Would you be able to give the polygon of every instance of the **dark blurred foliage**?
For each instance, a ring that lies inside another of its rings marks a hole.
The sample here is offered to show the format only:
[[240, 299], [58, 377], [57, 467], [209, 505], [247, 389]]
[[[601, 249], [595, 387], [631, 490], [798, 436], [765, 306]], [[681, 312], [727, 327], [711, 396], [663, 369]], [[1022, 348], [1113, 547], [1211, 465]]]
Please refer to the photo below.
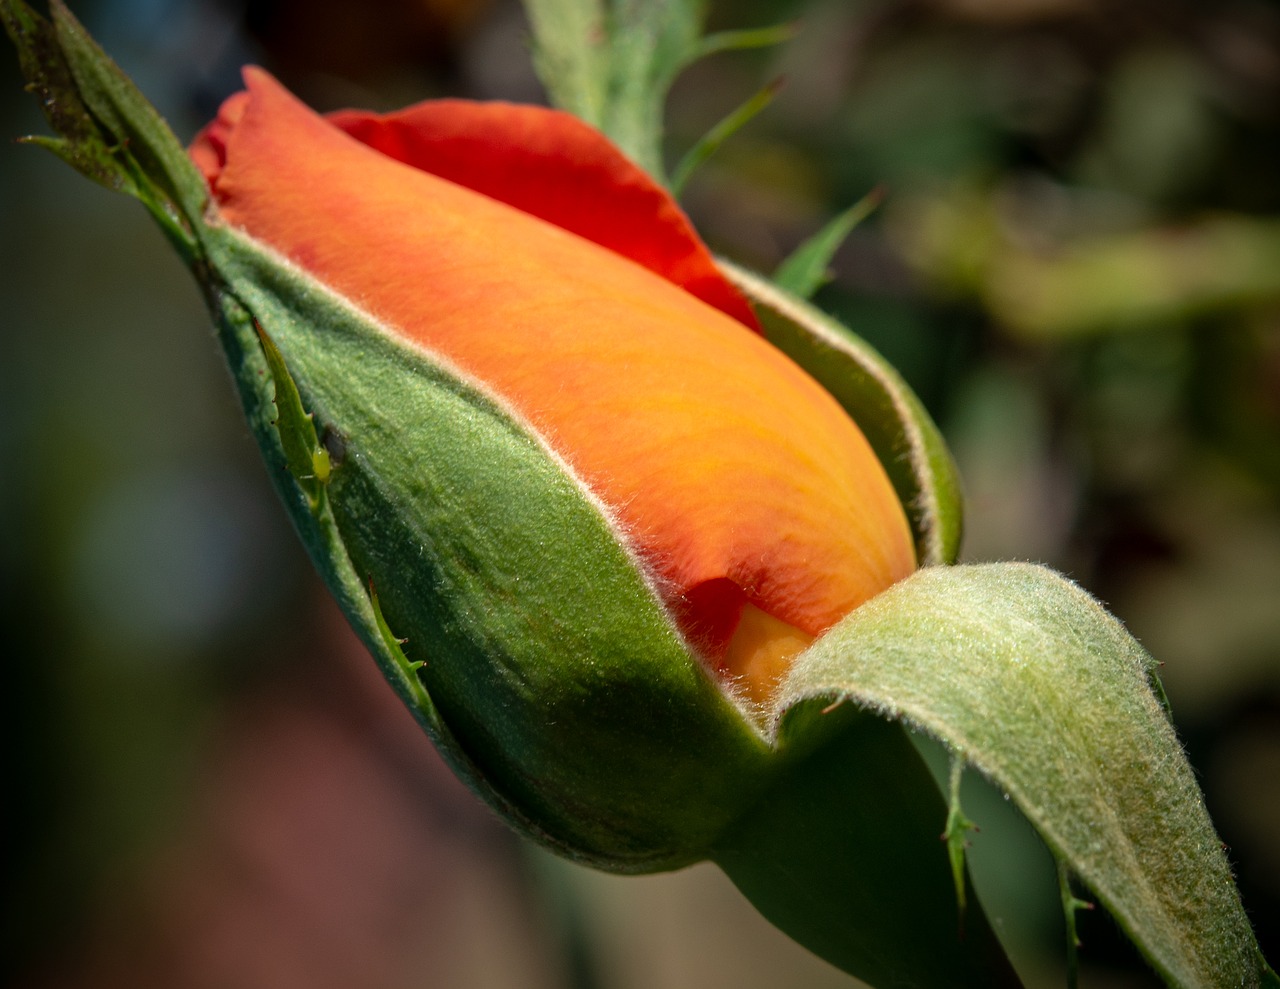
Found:
[[[40, 151], [6, 143], [0, 150], [0, 453], [0, 586], [10, 681], [5, 692], [9, 973], [29, 985], [841, 985], [847, 981], [775, 938], [706, 870], [665, 880], [607, 880], [520, 857], [513, 841], [446, 776], [334, 620], [271, 494], [236, 408], [195, 289], [140, 210], [87, 184]], [[778, 101], [692, 178], [685, 204], [716, 249], [765, 270], [876, 184], [887, 187], [886, 205], [840, 249], [819, 299], [898, 363], [950, 436], [969, 489], [967, 559], [1034, 558], [1062, 569], [1106, 601], [1161, 661], [1177, 724], [1238, 872], [1243, 898], [1272, 960], [1280, 951], [1280, 375], [1280, 5], [1262, 0], [1103, 3], [1099, 0], [735, 0], [712, 10], [718, 28], [796, 21], [796, 37], [780, 50], [720, 55], [686, 73], [669, 102], [672, 158], [767, 79], [786, 79]], [[316, 107], [398, 105], [437, 94], [538, 101], [522, 14], [511, 0], [270, 0], [97, 0], [72, 6], [186, 138], [236, 85], [239, 64], [259, 61]], [[1023, 949], [1035, 984], [1056, 984], [1061, 936], [1041, 852], [996, 796], [974, 789], [993, 822], [975, 839], [975, 859], [990, 858], [992, 914], [1025, 915], [1044, 940]], [[1085, 920], [1086, 986], [1151, 985], [1104, 917]], [[12, 60], [0, 59], [0, 135], [44, 129]]]

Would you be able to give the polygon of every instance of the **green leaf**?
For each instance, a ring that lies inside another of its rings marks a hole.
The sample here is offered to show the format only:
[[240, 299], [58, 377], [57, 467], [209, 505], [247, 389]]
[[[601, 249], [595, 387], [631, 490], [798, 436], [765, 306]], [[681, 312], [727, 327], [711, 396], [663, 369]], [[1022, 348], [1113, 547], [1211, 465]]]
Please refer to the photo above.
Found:
[[803, 299], [808, 299], [829, 280], [828, 265], [849, 234], [879, 206], [884, 197], [884, 187], [876, 187], [854, 205], [831, 220], [820, 231], [800, 245], [775, 271], [773, 281], [778, 287]]
[[108, 139], [88, 111], [65, 57], [53, 25], [19, 0], [0, 0], [0, 19], [18, 52], [20, 67], [45, 116], [59, 138], [33, 137], [24, 140], [53, 152], [85, 176], [109, 189], [137, 196], [133, 177], [117, 159]]
[[814, 377], [840, 402], [858, 424], [886, 470], [905, 509], [915, 538], [917, 557], [922, 566], [953, 562], [958, 555], [962, 529], [962, 507], [958, 474], [942, 436], [921, 403], [894, 368], [860, 338], [827, 315], [757, 275], [722, 260], [720, 267], [756, 306], [766, 337]]
[[[693, 62], [718, 52], [776, 45], [795, 34], [792, 24], [701, 35], [707, 3], [700, 0], [524, 0], [534, 36], [534, 64], [553, 104], [575, 115], [601, 131], [660, 183], [666, 181], [663, 153], [663, 111], [669, 89], [679, 74]], [[670, 185], [678, 192], [694, 169], [733, 133], [771, 101], [777, 84], [771, 84], [746, 100], [688, 152], [675, 170]]]
[[743, 50], [776, 46], [794, 38], [798, 30], [798, 25], [794, 23], [784, 23], [761, 28], [741, 29], [720, 31], [703, 37], [698, 45], [693, 58], [697, 60], [722, 52]]
[[1258, 986], [1265, 971], [1220, 842], [1166, 713], [1148, 684], [1154, 662], [1112, 616], [1076, 586], [1048, 569], [1021, 564], [924, 568], [853, 612], [801, 656], [783, 687], [781, 723], [842, 698], [917, 728], [945, 742], [1007, 793], [1054, 853], [1111, 913], [1162, 977], [1178, 987]]
[[162, 209], [173, 222], [188, 228], [198, 221], [209, 196], [204, 181], [183, 147], [162, 117], [84, 29], [60, 0], [51, 0], [51, 11], [58, 40], [85, 105], [93, 116], [120, 146], [121, 152], [145, 180], [145, 187], [156, 191], [148, 207]]
[[184, 258], [191, 262], [199, 254], [194, 232], [208, 195], [203, 179], [166, 123], [145, 98], [102, 51], [59, 0], [51, 2], [52, 24], [20, 0], [0, 0], [0, 18], [19, 52], [20, 65], [58, 138], [35, 137], [28, 140], [51, 151], [89, 178], [113, 190], [124, 192], [143, 202]]
[[723, 143], [763, 110], [772, 103], [781, 85], [781, 80], [775, 80], [758, 91], [719, 122], [686, 153], [673, 171], [670, 183], [671, 192], [678, 197], [692, 173], [718, 150]]

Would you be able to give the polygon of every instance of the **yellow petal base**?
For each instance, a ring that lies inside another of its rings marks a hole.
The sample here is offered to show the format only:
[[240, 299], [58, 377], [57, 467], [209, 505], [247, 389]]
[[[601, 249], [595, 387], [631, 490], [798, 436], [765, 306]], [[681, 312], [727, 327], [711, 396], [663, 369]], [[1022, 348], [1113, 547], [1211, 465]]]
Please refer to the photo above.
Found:
[[811, 644], [813, 637], [747, 603], [743, 608], [739, 623], [730, 641], [723, 663], [725, 676], [737, 684], [747, 699], [760, 706], [766, 705], [790, 667], [792, 659]]

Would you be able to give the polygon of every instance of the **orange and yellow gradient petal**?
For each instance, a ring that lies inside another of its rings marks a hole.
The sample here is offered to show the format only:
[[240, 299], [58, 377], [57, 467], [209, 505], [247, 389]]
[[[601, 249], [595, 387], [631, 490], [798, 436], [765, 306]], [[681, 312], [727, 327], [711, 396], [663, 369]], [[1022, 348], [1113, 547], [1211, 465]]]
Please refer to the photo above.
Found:
[[[633, 222], [607, 246], [494, 197], [465, 186], [379, 152], [308, 109], [259, 69], [246, 71], [247, 94], [237, 94], [193, 150], [226, 221], [274, 248], [409, 342], [441, 355], [485, 384], [531, 423], [613, 512], [686, 636], [712, 669], [749, 699], [764, 702], [796, 652], [860, 604], [914, 570], [915, 558], [906, 517], [887, 476], [857, 426], [827, 392], [732, 312], [732, 292], [711, 287], [704, 269], [693, 273], [701, 299], [656, 265], [618, 253], [643, 253], [644, 223]], [[581, 187], [573, 212], [609, 211], [607, 168], [599, 188]], [[634, 183], [636, 170], [595, 133], [577, 125], [576, 141], [595, 141], [621, 163], [615, 170]], [[527, 129], [526, 115], [564, 116], [535, 108], [506, 107], [503, 113]], [[511, 173], [509, 201], [530, 196], [518, 172]], [[453, 102], [449, 113], [465, 115], [481, 105]], [[706, 253], [679, 258], [685, 272]], [[570, 158], [605, 152], [568, 148]]]

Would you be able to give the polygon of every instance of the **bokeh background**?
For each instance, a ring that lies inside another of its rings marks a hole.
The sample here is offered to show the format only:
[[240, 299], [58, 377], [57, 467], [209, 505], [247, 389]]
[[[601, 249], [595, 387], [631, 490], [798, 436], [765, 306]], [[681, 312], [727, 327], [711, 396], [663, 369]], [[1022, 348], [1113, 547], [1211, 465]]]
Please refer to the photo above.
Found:
[[[6, 978], [29, 987], [563, 987], [587, 989], [844, 986], [851, 982], [769, 929], [711, 868], [623, 881], [554, 862], [519, 845], [441, 766], [328, 604], [266, 483], [193, 284], [138, 207], [89, 184], [47, 155], [8, 138], [45, 129], [10, 56], [0, 55], [0, 596], [5, 662]], [[897, 362], [954, 443], [970, 497], [966, 559], [1032, 559], [1060, 568], [1106, 601], [1160, 660], [1176, 720], [1267, 954], [1280, 958], [1280, 4], [1266, 0], [786, 0], [737, 0], [711, 9], [715, 27], [796, 22], [795, 38], [774, 51], [717, 55], [679, 80], [669, 104], [672, 158], [766, 81], [785, 79], [777, 102], [693, 176], [685, 204], [715, 249], [766, 271], [838, 211], [882, 185], [886, 203], [841, 249], [819, 299]], [[213, 113], [247, 60], [266, 65], [315, 107], [391, 107], [440, 94], [540, 102], [522, 11], [513, 0], [83, 0], [72, 7], [186, 138]], [[1061, 985], [1062, 937], [1048, 859], [999, 799], [972, 780], [967, 809], [985, 825], [972, 850], [997, 920], [1019, 921], [1018, 959], [1032, 985]], [[1084, 917], [1086, 987], [1155, 985], [1104, 916]]]

